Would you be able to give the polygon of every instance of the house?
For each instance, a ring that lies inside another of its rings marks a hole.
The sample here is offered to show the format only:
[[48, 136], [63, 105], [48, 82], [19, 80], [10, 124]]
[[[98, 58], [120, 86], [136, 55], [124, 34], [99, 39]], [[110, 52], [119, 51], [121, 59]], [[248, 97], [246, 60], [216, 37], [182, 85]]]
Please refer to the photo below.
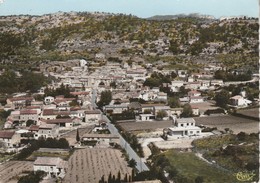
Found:
[[74, 120], [70, 118], [60, 118], [58, 119], [54, 119], [46, 120], [45, 122], [48, 124], [55, 124], [59, 126], [60, 127], [68, 127], [66, 128], [71, 127], [75, 126], [74, 125]]
[[83, 142], [83, 144], [87, 142], [93, 142], [93, 141], [98, 143], [99, 144], [103, 144], [108, 145], [112, 143], [116, 143], [119, 144], [119, 136], [111, 134], [86, 134], [81, 137], [81, 142]]
[[0, 130], [0, 141], [3, 142], [6, 147], [9, 148], [19, 147], [20, 142], [20, 138], [19, 134], [16, 134], [15, 131], [4, 130]]
[[157, 100], [166, 101], [167, 101], [167, 93], [161, 92], [160, 91], [157, 95]]
[[104, 112], [107, 113], [119, 114], [128, 109], [128, 105], [124, 104], [120, 104], [122, 105], [107, 105], [103, 107]]
[[180, 117], [181, 113], [182, 115], [183, 109], [184, 108], [171, 108], [170, 111], [170, 115], [168, 116], [173, 116]]
[[29, 97], [23, 96], [22, 97], [18, 97], [8, 98], [6, 101], [8, 106], [9, 105], [10, 105], [12, 109], [16, 109], [20, 107], [23, 107], [31, 105], [31, 102], [34, 101], [35, 101], [33, 97]]
[[196, 97], [201, 96], [201, 92], [200, 92], [196, 90], [192, 90], [188, 92], [188, 96], [191, 97]]
[[196, 81], [194, 82], [190, 82], [186, 84], [185, 89], [189, 89], [194, 90], [199, 89], [201, 85], [201, 82]]
[[54, 103], [55, 98], [51, 96], [48, 96], [44, 98], [44, 102], [46, 105]]
[[251, 104], [253, 102], [249, 100], [248, 100], [243, 97], [239, 95], [237, 95], [230, 98], [230, 104], [236, 107], [245, 107]]
[[204, 97], [198, 96], [192, 96], [190, 97], [189, 98], [189, 103], [203, 103], [204, 101]]
[[59, 135], [59, 129], [58, 125], [54, 124], [42, 124], [38, 126], [34, 125], [30, 126], [29, 131], [34, 132], [34, 138], [37, 139], [40, 137], [47, 138], [57, 138]]
[[136, 116], [136, 121], [153, 121], [155, 119], [155, 115], [151, 114], [138, 114], [140, 115]]
[[29, 120], [31, 120], [37, 122], [39, 117], [38, 112], [37, 114], [37, 110], [34, 110], [24, 109], [20, 111], [20, 121], [25, 122]]
[[47, 173], [48, 175], [53, 176], [59, 177], [63, 178], [65, 175], [66, 170], [68, 165], [67, 166], [67, 162], [58, 157], [37, 157], [37, 158], [34, 162], [33, 167], [34, 171], [43, 171]]
[[92, 121], [96, 122], [100, 120], [101, 120], [102, 116], [102, 114], [100, 110], [88, 110], [86, 111], [85, 112], [85, 122], [88, 123]]
[[169, 128], [168, 127], [169, 135], [172, 136], [176, 136], [178, 137], [183, 136], [187, 136], [200, 135], [201, 133], [201, 128], [200, 128], [196, 126], [195, 125], [196, 122], [195, 121], [193, 118], [180, 118], [173, 121], [174, 122], [173, 127]]

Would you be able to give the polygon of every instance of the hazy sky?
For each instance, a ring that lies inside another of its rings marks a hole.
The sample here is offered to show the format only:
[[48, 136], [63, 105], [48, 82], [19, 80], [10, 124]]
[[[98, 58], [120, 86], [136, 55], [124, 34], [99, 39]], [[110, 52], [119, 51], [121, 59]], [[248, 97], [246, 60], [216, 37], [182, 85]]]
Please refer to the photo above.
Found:
[[185, 13], [183, 14], [198, 13], [203, 14], [212, 15], [218, 18], [222, 16], [237, 16], [242, 15], [258, 17], [259, 13], [258, 0], [0, 0], [0, 15], [12, 15], [27, 14], [38, 15], [59, 12], [57, 11], [62, 11], [66, 12], [71, 11], [89, 11], [91, 12], [95, 11], [117, 13], [132, 14], [144, 18], [149, 17], [155, 15], [171, 15]]

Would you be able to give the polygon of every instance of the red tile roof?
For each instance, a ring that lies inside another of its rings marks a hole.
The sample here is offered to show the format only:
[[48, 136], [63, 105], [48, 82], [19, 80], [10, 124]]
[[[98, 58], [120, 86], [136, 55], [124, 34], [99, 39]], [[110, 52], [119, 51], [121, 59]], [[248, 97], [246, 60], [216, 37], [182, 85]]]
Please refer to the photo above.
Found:
[[15, 131], [9, 131], [1, 130], [0, 133], [0, 138], [11, 139], [12, 137], [15, 133]]

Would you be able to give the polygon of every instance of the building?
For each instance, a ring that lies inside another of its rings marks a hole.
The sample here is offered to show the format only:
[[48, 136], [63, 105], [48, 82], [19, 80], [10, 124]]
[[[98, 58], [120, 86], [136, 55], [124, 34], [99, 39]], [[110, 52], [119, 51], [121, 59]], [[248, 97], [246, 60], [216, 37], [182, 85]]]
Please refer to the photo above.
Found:
[[230, 98], [230, 104], [236, 107], [245, 107], [251, 104], [253, 102], [249, 100], [248, 100], [243, 97], [239, 95], [237, 95]]
[[20, 121], [25, 122], [29, 120], [31, 120], [37, 122], [39, 117], [37, 110], [24, 109], [26, 110], [21, 110], [20, 113]]
[[15, 131], [13, 131], [1, 130], [0, 133], [0, 141], [3, 142], [6, 147], [9, 148], [19, 147], [20, 142], [20, 138], [19, 134], [16, 134]]
[[43, 124], [39, 126], [33, 125], [29, 128], [29, 131], [34, 132], [34, 138], [37, 139], [40, 137], [47, 138], [57, 138], [59, 135], [59, 130], [58, 125], [54, 124]]
[[119, 144], [119, 136], [110, 134], [85, 134], [85, 135], [81, 137], [81, 142], [85, 143], [88, 142], [96, 142], [98, 144], [108, 145], [112, 143], [116, 143]]
[[91, 122], [96, 122], [100, 120], [101, 120], [102, 114], [100, 110], [87, 110], [89, 111], [85, 111], [85, 121], [86, 123]]
[[34, 162], [33, 167], [34, 171], [43, 171], [47, 173], [48, 175], [52, 176], [59, 177], [63, 178], [65, 175], [66, 170], [67, 166], [67, 162], [58, 157], [37, 157], [37, 158]]
[[174, 125], [173, 127], [168, 129], [170, 137], [171, 136], [175, 136], [179, 137], [186, 136], [193, 136], [200, 135], [201, 133], [201, 128], [195, 126], [195, 120], [192, 118], [179, 118], [181, 119], [177, 119], [174, 121]]

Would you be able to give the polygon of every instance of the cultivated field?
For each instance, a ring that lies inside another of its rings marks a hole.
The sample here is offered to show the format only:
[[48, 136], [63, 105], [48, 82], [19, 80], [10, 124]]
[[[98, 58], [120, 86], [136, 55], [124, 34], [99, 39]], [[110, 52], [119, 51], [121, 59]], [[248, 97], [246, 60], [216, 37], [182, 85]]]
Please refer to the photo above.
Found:
[[150, 130], [154, 130], [161, 129], [169, 127], [173, 126], [172, 125], [172, 121], [149, 121], [145, 122], [132, 122], [126, 123], [128, 122], [118, 124], [126, 131], [135, 131]]
[[238, 133], [242, 131], [248, 133], [258, 133], [259, 131], [259, 122], [254, 120], [238, 117], [234, 116], [227, 115], [223, 116], [218, 116], [200, 117], [194, 118], [196, 122], [197, 125], [201, 125], [200, 124], [210, 127], [217, 127], [218, 130], [223, 130], [224, 132], [226, 127], [227, 128], [231, 129], [234, 133]]
[[4, 163], [0, 165], [0, 183], [13, 183], [18, 182], [17, 180], [18, 176], [22, 174], [24, 172], [29, 171], [33, 171], [33, 162], [27, 161], [11, 161]]
[[259, 118], [259, 108], [251, 108], [253, 109], [248, 109], [238, 110], [237, 113], [239, 114], [243, 114], [241, 115], [257, 118]]
[[[76, 136], [77, 130], [72, 130], [74, 131], [71, 131], [63, 135], [61, 135], [61, 138], [66, 138], [70, 145], [75, 145], [76, 143]], [[91, 132], [94, 127], [95, 126], [88, 126], [90, 127], [80, 128], [78, 129], [80, 137], [84, 135], [84, 134], [88, 134], [91, 133]]]
[[121, 173], [121, 178], [124, 178], [125, 174], [131, 175], [131, 168], [128, 167], [126, 162], [122, 156], [122, 153], [118, 150], [114, 149], [96, 148], [91, 149], [87, 148], [86, 149], [76, 150], [69, 160], [69, 164], [67, 172], [63, 182], [70, 183], [94, 183], [99, 181], [104, 174], [105, 179], [106, 181], [110, 173], [110, 172], [117, 177], [119, 170]]

